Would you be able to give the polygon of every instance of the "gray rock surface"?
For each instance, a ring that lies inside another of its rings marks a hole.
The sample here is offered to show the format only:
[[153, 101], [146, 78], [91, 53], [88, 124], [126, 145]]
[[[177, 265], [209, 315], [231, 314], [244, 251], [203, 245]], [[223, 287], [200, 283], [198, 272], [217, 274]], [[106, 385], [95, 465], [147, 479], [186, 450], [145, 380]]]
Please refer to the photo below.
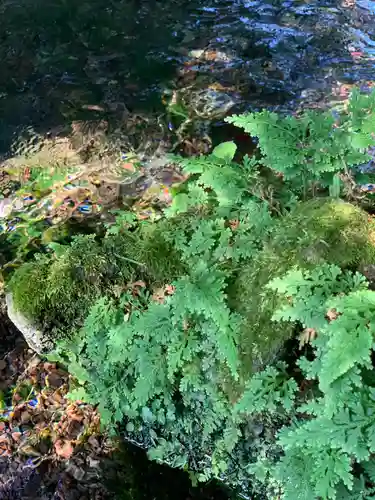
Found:
[[13, 298], [11, 293], [6, 293], [6, 299], [7, 313], [10, 320], [17, 328], [21, 332], [30, 348], [39, 354], [49, 352], [53, 347], [52, 343], [45, 338], [43, 331], [36, 326], [33, 322], [24, 316], [21, 312], [16, 310], [14, 305]]

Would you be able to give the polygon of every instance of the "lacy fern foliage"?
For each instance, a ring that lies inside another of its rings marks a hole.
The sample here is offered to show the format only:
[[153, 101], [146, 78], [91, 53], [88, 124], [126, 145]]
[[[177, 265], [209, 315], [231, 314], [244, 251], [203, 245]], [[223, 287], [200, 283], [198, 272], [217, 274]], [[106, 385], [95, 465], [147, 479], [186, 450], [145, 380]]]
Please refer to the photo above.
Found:
[[375, 118], [375, 92], [368, 95], [361, 95], [356, 89], [352, 95], [347, 109], [341, 112], [321, 111], [307, 111], [298, 116], [288, 116], [284, 117], [276, 113], [265, 110], [261, 112], [229, 117], [227, 121], [243, 129], [252, 136], [258, 139], [263, 162], [271, 169], [283, 175], [285, 179], [295, 181], [306, 187], [313, 182], [317, 181], [323, 185], [333, 185], [336, 174], [348, 174], [349, 168], [368, 162], [371, 158], [367, 150], [371, 146], [375, 146], [375, 139], [373, 135], [373, 129]]
[[[8, 284], [18, 308], [50, 329], [67, 334], [57, 342], [57, 356], [67, 364], [76, 381], [70, 397], [98, 405], [103, 423], [148, 449], [151, 458], [175, 467], [187, 468], [199, 481], [214, 477], [241, 486], [247, 495], [296, 500], [363, 498], [371, 494], [375, 478], [373, 459], [375, 452], [375, 380], [372, 363], [375, 327], [375, 293], [357, 269], [375, 262], [374, 225], [364, 210], [338, 198], [345, 183], [353, 190], [355, 167], [371, 159], [367, 149], [374, 146], [375, 93], [367, 96], [354, 92], [346, 109], [339, 113], [308, 111], [298, 116], [284, 117], [268, 111], [232, 117], [227, 120], [259, 139], [259, 156], [241, 156], [233, 142], [222, 143], [210, 155], [175, 159], [183, 171], [185, 182], [172, 188], [172, 203], [155, 209], [149, 221], [137, 212], [137, 202], [126, 211], [117, 211], [95, 235], [79, 236], [62, 245], [44, 241], [34, 259], [19, 266]], [[298, 348], [298, 337], [305, 339]]]
[[[316, 329], [317, 337], [312, 343], [315, 355], [313, 360], [301, 359], [300, 366], [307, 378], [317, 382], [319, 390], [315, 396], [298, 410], [311, 417], [299, 420], [296, 428], [286, 428], [280, 433], [279, 442], [284, 451], [284, 456], [275, 467], [275, 475], [285, 484], [284, 498], [289, 499], [321, 497], [327, 499], [335, 499], [338, 489], [345, 488], [350, 491], [354, 488], [353, 466], [355, 461], [359, 464], [370, 459], [375, 448], [373, 439], [375, 429], [374, 410], [374, 388], [363, 381], [363, 370], [371, 369], [371, 351], [374, 344], [374, 334], [375, 292], [367, 289], [367, 284], [361, 275], [341, 271], [334, 266], [324, 266], [309, 272], [292, 271], [280, 280], [275, 280], [269, 285], [287, 298], [287, 303], [275, 316], [275, 320], [282, 318], [300, 322], [306, 327]], [[295, 490], [298, 484], [302, 493], [297, 497]], [[310, 302], [316, 292], [317, 301]]]

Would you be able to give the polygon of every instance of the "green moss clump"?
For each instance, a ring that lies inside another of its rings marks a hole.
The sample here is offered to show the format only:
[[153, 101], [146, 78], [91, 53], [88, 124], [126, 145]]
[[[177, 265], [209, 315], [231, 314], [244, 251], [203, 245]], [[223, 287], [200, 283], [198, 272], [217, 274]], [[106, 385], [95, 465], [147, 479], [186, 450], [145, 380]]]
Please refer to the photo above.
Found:
[[47, 295], [46, 284], [48, 279], [48, 275], [50, 260], [50, 256], [39, 256], [38, 259], [23, 264], [15, 271], [9, 284], [10, 291], [12, 291], [14, 303], [16, 308], [22, 311], [24, 315], [31, 319], [40, 318], [47, 306]]
[[145, 224], [133, 232], [125, 231], [115, 234], [109, 234], [99, 241], [92, 235], [81, 235], [74, 237], [70, 245], [53, 244], [54, 252], [49, 254], [37, 254], [37, 258], [20, 266], [14, 273], [9, 282], [8, 286], [13, 295], [15, 307], [47, 331], [52, 331], [55, 336], [69, 335], [81, 326], [91, 307], [100, 296], [114, 293], [116, 287], [125, 288], [128, 283], [137, 280], [145, 280], [150, 287], [171, 281], [183, 273], [183, 268], [178, 255], [163, 237], [162, 230], [157, 225]]
[[280, 220], [271, 240], [267, 246], [266, 251], [277, 254], [279, 259], [286, 263], [290, 259], [301, 266], [310, 265], [315, 265], [325, 262], [335, 264], [343, 269], [350, 268], [356, 268], [363, 262], [369, 263], [375, 261], [375, 247], [373, 237], [375, 228], [368, 218], [368, 214], [360, 208], [342, 200], [318, 199], [299, 204], [294, 211]]
[[134, 232], [127, 231], [121, 232], [116, 235], [109, 235], [103, 241], [103, 247], [106, 254], [113, 256], [114, 260], [121, 271], [125, 280], [129, 280], [136, 269], [137, 279], [141, 278], [146, 280], [151, 284], [159, 285], [173, 280], [184, 273], [185, 269], [181, 262], [180, 256], [171, 243], [166, 240], [165, 235], [168, 229], [163, 221], [160, 222], [143, 224], [137, 228]]
[[278, 304], [277, 295], [264, 287], [270, 280], [285, 273], [294, 266], [308, 268], [324, 262], [335, 264], [342, 268], [358, 269], [362, 264], [375, 262], [374, 227], [368, 220], [368, 215], [362, 209], [341, 200], [318, 199], [299, 204], [289, 215], [280, 218], [264, 248], [255, 258], [242, 268], [235, 283], [230, 292], [232, 306], [247, 319], [242, 331], [240, 343], [242, 349], [244, 376], [274, 360], [284, 343], [293, 333], [293, 326], [272, 322], [271, 317]]
[[[121, 230], [115, 234], [108, 234], [100, 241], [93, 235], [77, 235], [70, 245], [53, 244], [54, 253], [39, 255], [37, 259], [22, 265], [14, 274], [9, 284], [16, 308], [45, 328], [64, 335], [74, 331], [81, 326], [91, 306], [102, 295], [113, 295], [116, 290], [123, 290], [129, 282], [144, 279], [149, 290], [161, 284], [170, 282], [187, 272], [178, 252], [168, 240], [169, 236], [187, 222], [183, 219], [179, 221], [162, 220], [157, 223], [142, 224], [133, 230]], [[343, 201], [322, 199], [301, 203], [294, 211], [278, 220], [260, 252], [243, 265], [234, 282], [229, 278], [228, 295], [230, 307], [245, 317], [240, 342], [243, 357], [244, 375], [272, 361], [277, 355], [282, 345], [293, 333], [293, 325], [284, 325], [272, 322], [271, 317], [278, 304], [276, 295], [264, 287], [270, 280], [285, 273], [294, 266], [312, 267], [323, 262], [333, 263], [343, 268], [357, 269], [364, 264], [375, 264], [375, 247], [372, 242], [375, 231], [365, 212], [359, 208]], [[230, 271], [230, 276], [236, 275], [236, 271]]]
[[21, 311], [28, 317], [42, 325], [57, 330], [68, 326], [72, 328], [82, 322], [93, 302], [103, 290], [105, 281], [108, 276], [109, 267], [100, 245], [92, 236], [76, 236], [70, 245], [57, 245], [55, 254], [40, 255], [33, 261], [24, 264], [17, 269], [10, 280], [9, 288], [13, 295], [15, 307]]

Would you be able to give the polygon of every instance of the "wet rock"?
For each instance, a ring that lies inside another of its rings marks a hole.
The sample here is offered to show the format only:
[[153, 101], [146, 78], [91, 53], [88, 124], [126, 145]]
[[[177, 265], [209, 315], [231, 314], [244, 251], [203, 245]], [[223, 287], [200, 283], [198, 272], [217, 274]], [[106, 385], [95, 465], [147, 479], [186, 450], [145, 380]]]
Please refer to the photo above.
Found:
[[21, 332], [30, 348], [39, 354], [50, 351], [53, 347], [52, 342], [48, 341], [42, 331], [19, 311], [16, 310], [14, 306], [12, 294], [8, 293], [6, 296], [7, 313], [10, 320], [17, 328]]

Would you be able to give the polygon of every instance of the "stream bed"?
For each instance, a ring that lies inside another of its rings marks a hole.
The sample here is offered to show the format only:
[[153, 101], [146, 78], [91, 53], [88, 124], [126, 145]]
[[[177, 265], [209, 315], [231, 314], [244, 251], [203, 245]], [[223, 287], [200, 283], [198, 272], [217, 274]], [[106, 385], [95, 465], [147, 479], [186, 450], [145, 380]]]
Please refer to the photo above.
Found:
[[[265, 107], [288, 111], [307, 105], [317, 106], [345, 97], [352, 84], [371, 85], [374, 73], [375, 49], [375, 2], [368, 0], [283, 0], [208, 0], [203, 4], [195, 0], [140, 0], [85, 0], [81, 2], [49, 0], [6, 0], [1, 3], [0, 54], [2, 65], [0, 76], [0, 155], [8, 156], [19, 152], [16, 145], [25, 141], [34, 144], [47, 134], [58, 133], [78, 120], [105, 120], [117, 126], [131, 115], [158, 116], [157, 126], [168, 134], [168, 117], [165, 112], [165, 93], [177, 90], [193, 104], [192, 89], [213, 89], [230, 95], [236, 106], [230, 110], [255, 110]], [[222, 124], [213, 117], [212, 122], [217, 125]]]

